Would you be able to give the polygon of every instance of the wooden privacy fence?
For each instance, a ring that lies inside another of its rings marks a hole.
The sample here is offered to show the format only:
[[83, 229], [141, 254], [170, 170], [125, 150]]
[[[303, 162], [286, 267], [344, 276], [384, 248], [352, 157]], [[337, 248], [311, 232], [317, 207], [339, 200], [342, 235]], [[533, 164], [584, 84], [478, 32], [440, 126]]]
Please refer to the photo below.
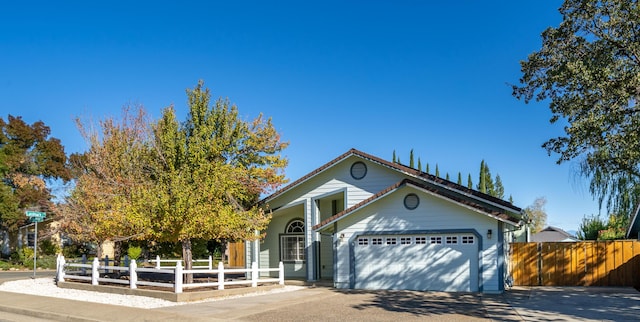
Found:
[[616, 241], [553, 242], [529, 243], [510, 243], [510, 272], [515, 286], [623, 286], [640, 287], [640, 242], [635, 240], [620, 240]]

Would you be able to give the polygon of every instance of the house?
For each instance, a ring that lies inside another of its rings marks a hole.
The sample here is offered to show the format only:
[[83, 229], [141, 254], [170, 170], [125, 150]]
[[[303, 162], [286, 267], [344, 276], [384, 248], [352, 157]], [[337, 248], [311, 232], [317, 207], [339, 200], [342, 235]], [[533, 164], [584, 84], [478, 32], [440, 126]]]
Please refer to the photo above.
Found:
[[531, 236], [531, 242], [573, 242], [580, 241], [576, 237], [561, 229], [556, 227], [549, 226], [536, 233]]
[[513, 240], [513, 234], [521, 224], [522, 210], [508, 202], [397, 163], [390, 162], [355, 149], [351, 149], [262, 200], [262, 204], [273, 214], [262, 241], [248, 242], [246, 248], [247, 265], [255, 261], [261, 268], [276, 267], [283, 261], [286, 279], [298, 278], [309, 281], [329, 280], [336, 288], [498, 292], [503, 291], [507, 268], [508, 241]]
[[626, 237], [628, 239], [635, 239], [640, 240], [640, 220], [639, 216], [640, 210], [640, 205], [638, 205], [632, 217], [627, 230]]

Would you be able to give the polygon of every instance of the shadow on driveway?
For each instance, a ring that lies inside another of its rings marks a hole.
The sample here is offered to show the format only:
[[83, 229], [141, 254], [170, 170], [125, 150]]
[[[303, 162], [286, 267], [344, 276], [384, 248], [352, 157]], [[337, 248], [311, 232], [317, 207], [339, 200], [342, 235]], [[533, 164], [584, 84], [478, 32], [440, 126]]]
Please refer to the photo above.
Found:
[[353, 291], [338, 291], [345, 294], [357, 295], [362, 300], [353, 304], [352, 307], [358, 310], [367, 310], [375, 308], [382, 309], [386, 311], [408, 313], [416, 317], [424, 318], [455, 315], [464, 316], [471, 318], [489, 318], [488, 314], [484, 307], [483, 300], [484, 295], [476, 293], [456, 293], [434, 292], [394, 291], [364, 291], [357, 290]]
[[598, 321], [640, 321], [640, 292], [631, 287], [516, 287], [503, 294], [506, 303], [510, 305], [517, 313], [520, 318], [527, 321], [559, 321], [563, 320]]

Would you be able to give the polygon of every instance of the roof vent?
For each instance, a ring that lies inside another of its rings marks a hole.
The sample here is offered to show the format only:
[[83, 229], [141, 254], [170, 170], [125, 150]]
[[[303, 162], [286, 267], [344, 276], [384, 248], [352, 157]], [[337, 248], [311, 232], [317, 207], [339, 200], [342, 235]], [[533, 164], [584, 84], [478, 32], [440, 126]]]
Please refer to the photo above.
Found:
[[367, 173], [367, 167], [363, 162], [359, 161], [354, 163], [353, 163], [350, 170], [351, 175], [354, 179], [359, 180], [365, 177]]

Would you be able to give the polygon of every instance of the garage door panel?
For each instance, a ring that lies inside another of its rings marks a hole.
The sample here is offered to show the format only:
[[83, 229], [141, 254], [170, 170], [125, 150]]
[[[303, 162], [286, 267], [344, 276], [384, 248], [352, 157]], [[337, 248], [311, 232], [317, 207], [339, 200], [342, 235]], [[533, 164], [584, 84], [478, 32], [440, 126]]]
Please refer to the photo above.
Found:
[[455, 291], [477, 291], [477, 260], [472, 262], [472, 258], [477, 258], [477, 245], [452, 244], [413, 244], [407, 245], [399, 244], [389, 245], [385, 243], [374, 245], [370, 243], [363, 245], [356, 245], [354, 249], [355, 287], [362, 289], [397, 289], [420, 290]]

